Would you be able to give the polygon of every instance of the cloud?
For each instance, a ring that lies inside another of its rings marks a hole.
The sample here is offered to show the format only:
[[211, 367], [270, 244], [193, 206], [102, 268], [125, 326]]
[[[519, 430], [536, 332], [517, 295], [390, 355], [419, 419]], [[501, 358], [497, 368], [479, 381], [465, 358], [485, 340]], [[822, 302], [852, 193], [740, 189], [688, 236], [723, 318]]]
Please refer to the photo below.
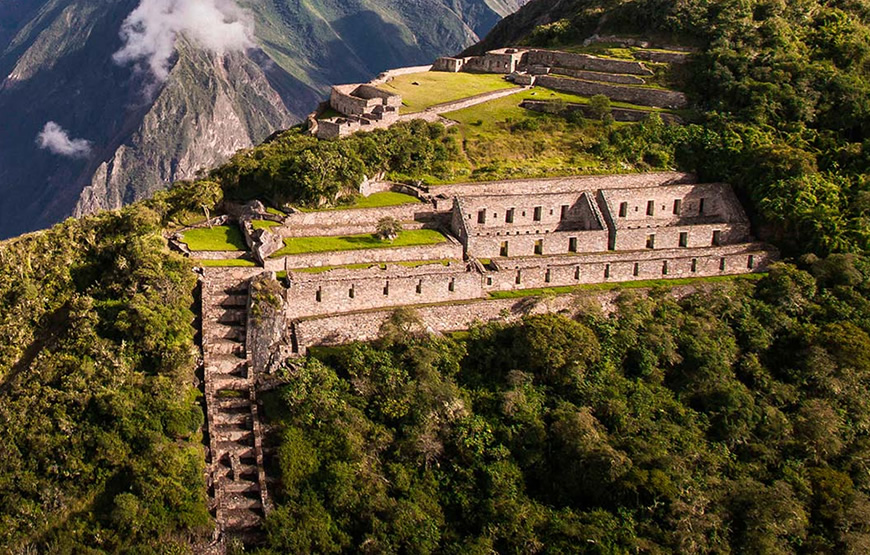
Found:
[[53, 153], [63, 156], [74, 158], [84, 158], [88, 157], [91, 151], [91, 143], [83, 139], [70, 139], [68, 132], [55, 122], [50, 121], [45, 124], [43, 129], [36, 138], [36, 142], [41, 149], [46, 149]]
[[203, 47], [218, 53], [243, 50], [253, 46], [250, 17], [232, 0], [140, 0], [140, 4], [123, 22], [120, 33], [125, 45], [112, 56], [117, 64], [143, 63], [158, 81], [164, 81], [168, 76], [171, 58], [174, 53], [177, 36], [183, 34]]

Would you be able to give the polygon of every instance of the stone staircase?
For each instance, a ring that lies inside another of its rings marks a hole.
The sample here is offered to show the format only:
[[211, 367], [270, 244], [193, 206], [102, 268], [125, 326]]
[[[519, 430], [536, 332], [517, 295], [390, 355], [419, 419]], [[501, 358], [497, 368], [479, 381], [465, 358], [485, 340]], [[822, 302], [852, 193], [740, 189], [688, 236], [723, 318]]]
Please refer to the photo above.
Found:
[[208, 272], [203, 283], [202, 304], [202, 333], [208, 435], [211, 506], [221, 535], [239, 536], [248, 541], [255, 540], [260, 526], [270, 507], [263, 462], [262, 434], [258, 414], [255, 383], [246, 346], [248, 297], [248, 280], [230, 271], [222, 272], [216, 269]]

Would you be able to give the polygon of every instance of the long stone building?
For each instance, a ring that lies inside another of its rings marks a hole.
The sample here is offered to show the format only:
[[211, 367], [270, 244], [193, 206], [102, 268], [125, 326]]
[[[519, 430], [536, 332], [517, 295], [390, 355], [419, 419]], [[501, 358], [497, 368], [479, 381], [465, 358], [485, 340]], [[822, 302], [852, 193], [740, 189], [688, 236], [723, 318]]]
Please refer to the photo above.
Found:
[[[396, 186], [419, 197], [418, 203], [387, 207], [289, 214], [273, 227], [257, 231], [250, 241], [266, 272], [286, 272], [284, 314], [287, 330], [308, 326], [311, 319], [412, 305], [488, 302], [493, 292], [615, 282], [741, 274], [763, 271], [776, 256], [774, 248], [752, 240], [748, 219], [729, 184], [696, 184], [687, 174], [661, 173], [527, 180], [422, 187]], [[404, 221], [405, 229], [428, 228], [442, 232], [443, 241], [433, 244], [275, 256], [284, 240], [303, 237], [373, 233], [379, 219], [388, 216]], [[294, 354], [304, 354], [308, 346], [371, 338], [350, 328], [294, 339]]]

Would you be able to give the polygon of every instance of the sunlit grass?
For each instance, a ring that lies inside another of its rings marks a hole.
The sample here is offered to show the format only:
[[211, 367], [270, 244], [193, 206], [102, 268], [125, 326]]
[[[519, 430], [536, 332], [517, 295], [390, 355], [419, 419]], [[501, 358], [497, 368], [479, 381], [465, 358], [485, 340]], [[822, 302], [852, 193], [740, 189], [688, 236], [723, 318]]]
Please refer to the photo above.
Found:
[[515, 87], [512, 83], [506, 81], [502, 75], [489, 74], [436, 72], [427, 72], [398, 76], [388, 83], [378, 86], [382, 89], [400, 94], [403, 100], [402, 114], [421, 111], [434, 105], [469, 97], [488, 92]]
[[297, 237], [288, 238], [284, 240], [285, 246], [271, 256], [274, 258], [288, 255], [308, 253], [383, 248], [436, 244], [447, 241], [443, 234], [435, 230], [424, 229], [402, 231], [393, 242], [379, 239], [372, 234], [347, 235], [343, 236]]
[[230, 226], [214, 226], [210, 228], [199, 228], [186, 231], [183, 235], [183, 241], [191, 251], [233, 251], [248, 250], [241, 232], [237, 226], [232, 225]]

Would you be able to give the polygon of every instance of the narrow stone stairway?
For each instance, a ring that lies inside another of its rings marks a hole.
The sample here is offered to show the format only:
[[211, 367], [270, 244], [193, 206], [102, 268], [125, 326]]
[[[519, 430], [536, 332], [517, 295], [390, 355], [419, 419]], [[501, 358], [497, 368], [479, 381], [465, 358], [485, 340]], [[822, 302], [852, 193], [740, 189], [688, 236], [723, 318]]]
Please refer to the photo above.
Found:
[[207, 275], [203, 283], [202, 304], [202, 334], [209, 448], [209, 460], [211, 503], [220, 533], [250, 539], [255, 536], [269, 508], [263, 463], [262, 439], [258, 417], [254, 376], [251, 375], [246, 343], [247, 325], [248, 281], [228, 272], [206, 269]]

